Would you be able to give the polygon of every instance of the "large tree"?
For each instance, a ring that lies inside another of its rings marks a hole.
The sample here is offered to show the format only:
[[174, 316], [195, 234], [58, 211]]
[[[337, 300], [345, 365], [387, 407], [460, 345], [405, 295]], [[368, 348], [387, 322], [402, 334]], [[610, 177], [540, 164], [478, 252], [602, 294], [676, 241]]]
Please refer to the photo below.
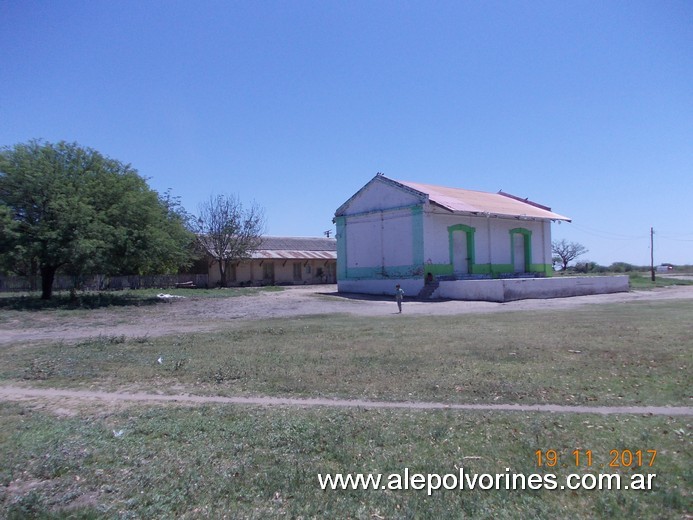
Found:
[[588, 249], [581, 244], [574, 242], [568, 242], [564, 239], [557, 241], [552, 241], [552, 253], [556, 256], [556, 260], [562, 264], [562, 269], [566, 270], [569, 263], [578, 257], [588, 252]]
[[200, 205], [198, 215], [191, 220], [196, 230], [199, 243], [204, 253], [217, 263], [220, 276], [220, 285], [224, 287], [228, 284], [228, 269], [230, 265], [250, 258], [251, 253], [259, 247], [265, 226], [264, 211], [255, 203], [246, 208], [235, 196], [223, 195], [213, 195]]
[[167, 201], [149, 188], [146, 181], [131, 166], [74, 143], [60, 142], [55, 144], [35, 140], [0, 149], [0, 258], [17, 266], [37, 266], [41, 276], [42, 299], [51, 299], [54, 276], [59, 270], [74, 275], [100, 272], [106, 274], [143, 274], [173, 271], [190, 260], [190, 245], [194, 238], [185, 228], [183, 219]]

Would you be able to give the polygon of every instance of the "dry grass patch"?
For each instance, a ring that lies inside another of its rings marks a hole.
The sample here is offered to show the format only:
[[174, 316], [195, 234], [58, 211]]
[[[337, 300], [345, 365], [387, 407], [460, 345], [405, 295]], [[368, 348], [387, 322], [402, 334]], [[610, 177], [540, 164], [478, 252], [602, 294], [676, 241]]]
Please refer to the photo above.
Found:
[[691, 393], [689, 370], [693, 332], [689, 318], [693, 309], [693, 301], [677, 301], [588, 307], [568, 311], [500, 313], [458, 316], [361, 318], [348, 316], [322, 316], [233, 323], [225, 332], [189, 334], [155, 338], [98, 337], [76, 344], [7, 347], [6, 360], [0, 370], [0, 382], [25, 381], [38, 385], [85, 388], [154, 390], [167, 392], [224, 395], [271, 395], [354, 398], [381, 400], [429, 400], [443, 402], [592, 404], [601, 405], [688, 405]]

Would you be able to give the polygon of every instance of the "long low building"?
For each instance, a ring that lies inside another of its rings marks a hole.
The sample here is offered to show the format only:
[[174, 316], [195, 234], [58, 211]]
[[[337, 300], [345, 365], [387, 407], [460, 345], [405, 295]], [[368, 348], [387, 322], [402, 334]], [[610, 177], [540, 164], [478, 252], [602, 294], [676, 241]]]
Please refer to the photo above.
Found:
[[[252, 252], [251, 259], [229, 265], [227, 277], [227, 285], [232, 286], [259, 285], [292, 285], [336, 283], [336, 270], [337, 252], [336, 239], [319, 237], [288, 237], [264, 236], [258, 249]], [[212, 287], [219, 284], [220, 278], [219, 268], [216, 261], [210, 261], [208, 270], [209, 278], [208, 285]]]

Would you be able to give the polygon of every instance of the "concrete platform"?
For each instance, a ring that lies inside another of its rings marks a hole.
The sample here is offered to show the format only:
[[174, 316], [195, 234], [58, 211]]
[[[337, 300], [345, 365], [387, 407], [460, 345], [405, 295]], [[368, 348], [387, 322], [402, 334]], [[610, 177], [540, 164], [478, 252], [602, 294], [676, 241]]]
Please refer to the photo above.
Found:
[[441, 281], [438, 289], [432, 297], [466, 300], [502, 302], [526, 299], [542, 299], [621, 292], [627, 292], [629, 288], [629, 276], [595, 276], [591, 277], [534, 278], [522, 279], [472, 280], [464, 281]]
[[[526, 278], [440, 281], [438, 289], [431, 295], [431, 300], [436, 298], [474, 301], [503, 302], [526, 299], [541, 299], [624, 292], [629, 292], [629, 278], [625, 274], [616, 276], [599, 276], [536, 278]], [[423, 286], [423, 281], [407, 279], [397, 280], [350, 280], [338, 282], [339, 292], [388, 295], [394, 294], [395, 285], [399, 283], [407, 295], [416, 295]]]

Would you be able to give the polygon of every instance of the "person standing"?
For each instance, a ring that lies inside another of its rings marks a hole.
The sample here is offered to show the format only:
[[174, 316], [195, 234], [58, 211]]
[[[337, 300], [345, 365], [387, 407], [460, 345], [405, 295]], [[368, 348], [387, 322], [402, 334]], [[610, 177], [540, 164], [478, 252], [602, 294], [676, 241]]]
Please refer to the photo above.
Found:
[[400, 283], [396, 285], [395, 297], [396, 301], [399, 311], [399, 313], [402, 313], [402, 304], [404, 293], [403, 289], [400, 287]]

